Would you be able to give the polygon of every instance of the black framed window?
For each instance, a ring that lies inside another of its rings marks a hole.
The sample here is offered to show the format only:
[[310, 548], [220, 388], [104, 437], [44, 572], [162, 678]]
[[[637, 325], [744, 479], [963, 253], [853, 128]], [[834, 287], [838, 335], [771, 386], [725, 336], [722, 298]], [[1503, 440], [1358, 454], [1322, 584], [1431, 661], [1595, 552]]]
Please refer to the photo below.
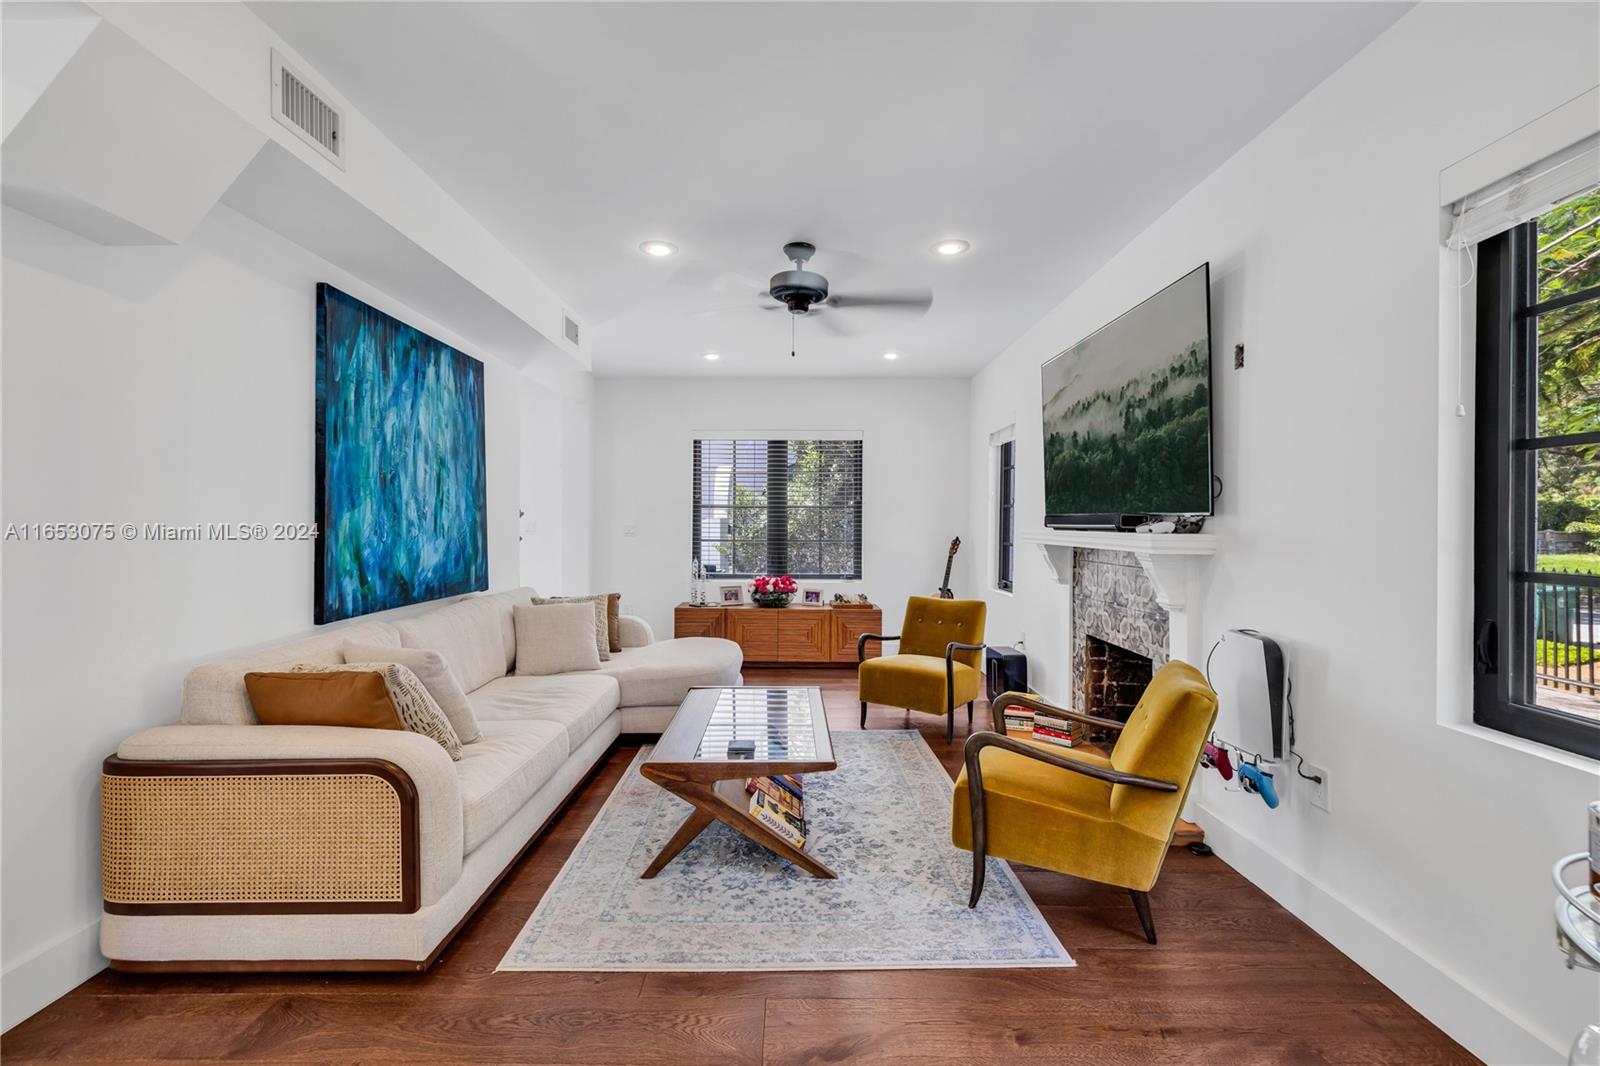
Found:
[[754, 440], [702, 439], [694, 441], [692, 521], [694, 552], [711, 575], [741, 577], [788, 574], [798, 577], [853, 580], [861, 578], [862, 442], [858, 440]]
[[1600, 759], [1600, 523], [1600, 190], [1565, 202], [1542, 216], [1478, 245], [1474, 716], [1479, 724]]
[[1009, 440], [998, 446], [997, 499], [997, 571], [996, 588], [1011, 592], [1013, 585], [1014, 543], [1015, 535], [1015, 440]]

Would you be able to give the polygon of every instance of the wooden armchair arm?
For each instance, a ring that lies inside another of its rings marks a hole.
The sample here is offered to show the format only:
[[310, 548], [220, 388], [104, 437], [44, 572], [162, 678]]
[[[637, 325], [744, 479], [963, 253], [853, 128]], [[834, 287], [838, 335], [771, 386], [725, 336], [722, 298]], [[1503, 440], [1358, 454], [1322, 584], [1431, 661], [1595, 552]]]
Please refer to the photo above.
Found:
[[[983, 643], [969, 644], [957, 642], [950, 642], [947, 646], [945, 657], [946, 663], [946, 680], [947, 698], [946, 705], [950, 719], [950, 729], [952, 733], [955, 713], [954, 678], [954, 656], [956, 652], [961, 650], [972, 651], [982, 651], [985, 647]], [[969, 704], [968, 721], [971, 728], [971, 708]]]
[[1006, 732], [1003, 712], [1006, 707], [1019, 706], [1053, 715], [1078, 721], [1094, 727], [1117, 731], [1124, 730], [1126, 723], [1085, 714], [1050, 704], [1035, 697], [1021, 693], [1008, 691], [995, 699], [991, 704], [991, 713], [995, 731], [1002, 734]]
[[[1032, 744], [998, 733], [983, 731], [969, 736], [964, 749], [964, 758], [968, 770], [969, 790], [975, 797], [981, 796], [982, 788], [979, 755], [985, 747], [996, 747], [1064, 769], [1119, 785], [1128, 785], [1166, 792], [1178, 792], [1181, 786], [1174, 782], [1132, 774], [1055, 754]], [[979, 803], [974, 800], [975, 814]]]
[[857, 643], [858, 664], [865, 662], [865, 646], [869, 640], [876, 640], [884, 642], [891, 641], [897, 641], [902, 638], [898, 635], [888, 635], [869, 633], [859, 635]]

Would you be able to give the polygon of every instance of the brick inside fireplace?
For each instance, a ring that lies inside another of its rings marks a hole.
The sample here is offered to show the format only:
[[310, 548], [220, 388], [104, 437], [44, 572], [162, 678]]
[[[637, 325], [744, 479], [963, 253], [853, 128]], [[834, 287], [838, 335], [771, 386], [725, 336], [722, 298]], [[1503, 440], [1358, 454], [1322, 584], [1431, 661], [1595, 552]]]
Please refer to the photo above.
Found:
[[1083, 706], [1088, 715], [1126, 722], [1153, 676], [1152, 658], [1092, 635], [1086, 635], [1084, 649]]

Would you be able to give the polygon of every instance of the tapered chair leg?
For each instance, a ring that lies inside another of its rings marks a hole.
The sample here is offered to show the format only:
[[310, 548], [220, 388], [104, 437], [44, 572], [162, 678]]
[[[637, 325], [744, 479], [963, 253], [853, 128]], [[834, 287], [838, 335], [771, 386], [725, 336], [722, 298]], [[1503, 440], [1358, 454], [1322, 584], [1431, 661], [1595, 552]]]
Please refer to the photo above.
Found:
[[952, 706], [947, 713], [947, 741], [953, 742], [954, 726], [954, 710]]
[[969, 733], [971, 732], [974, 710], [974, 701], [969, 701], [967, 705], [967, 718]]
[[1158, 943], [1150, 907], [1148, 894], [1142, 891], [1132, 890], [1130, 894], [1139, 917], [1147, 940], [1152, 945]]
[[974, 908], [979, 900], [985, 884], [986, 862], [985, 854], [979, 842], [975, 840], [973, 852], [973, 867], [971, 889], [969, 900], [969, 909]]
[[860, 720], [860, 726], [863, 731], [866, 727], [867, 721], [868, 705], [866, 701], [861, 701], [860, 706], [861, 715]]

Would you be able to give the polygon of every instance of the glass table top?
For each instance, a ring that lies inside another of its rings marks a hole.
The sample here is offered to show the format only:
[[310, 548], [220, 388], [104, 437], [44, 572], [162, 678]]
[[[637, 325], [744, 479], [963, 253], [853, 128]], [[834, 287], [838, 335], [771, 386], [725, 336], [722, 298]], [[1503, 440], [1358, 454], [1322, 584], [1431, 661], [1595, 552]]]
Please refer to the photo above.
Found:
[[818, 758], [818, 750], [811, 688], [729, 688], [720, 690], [693, 755], [696, 760], [728, 760], [730, 742], [751, 741], [755, 749], [749, 757], [755, 761], [803, 760]]

